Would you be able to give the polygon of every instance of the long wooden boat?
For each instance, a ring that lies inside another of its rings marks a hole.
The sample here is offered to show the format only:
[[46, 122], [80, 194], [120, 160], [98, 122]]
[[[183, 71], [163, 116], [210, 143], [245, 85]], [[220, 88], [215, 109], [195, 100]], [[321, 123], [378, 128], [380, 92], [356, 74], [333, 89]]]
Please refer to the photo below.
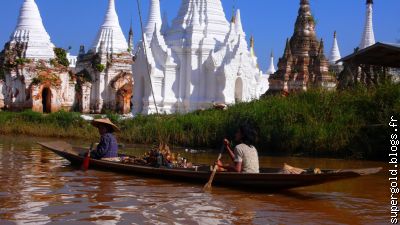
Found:
[[[224, 172], [217, 173], [214, 179], [214, 184], [221, 186], [225, 186], [233, 188], [244, 189], [270, 190], [274, 191], [321, 184], [335, 181], [348, 179], [377, 173], [383, 169], [381, 168], [356, 169], [348, 170], [322, 170], [322, 174], [279, 174], [280, 168], [262, 168], [259, 174], [251, 174]], [[118, 172], [139, 176], [149, 176], [162, 179], [177, 180], [188, 182], [193, 182], [206, 183], [210, 176], [210, 166], [203, 166], [196, 169], [191, 169], [177, 168], [173, 169], [163, 168], [158, 168], [147, 166], [143, 166], [100, 160], [90, 159], [90, 169], [94, 169]], [[78, 154], [87, 150], [83, 148], [74, 147], [65, 142], [60, 141], [56, 142], [38, 143], [43, 147], [48, 149], [71, 162], [72, 165], [82, 166], [83, 158]]]

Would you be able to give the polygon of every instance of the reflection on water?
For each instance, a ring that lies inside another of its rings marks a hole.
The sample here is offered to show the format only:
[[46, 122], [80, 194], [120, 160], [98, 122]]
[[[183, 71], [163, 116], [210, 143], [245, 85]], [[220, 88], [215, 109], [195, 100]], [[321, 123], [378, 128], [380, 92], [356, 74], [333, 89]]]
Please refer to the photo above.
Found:
[[[50, 152], [42, 149], [34, 143], [39, 139], [27, 138], [12, 138], [0, 136], [0, 224], [186, 224], [330, 224], [382, 224], [387, 222], [388, 212], [386, 208], [388, 197], [386, 178], [384, 173], [352, 180], [276, 193], [252, 193], [215, 187], [212, 193], [202, 193], [201, 186], [197, 185], [172, 182], [90, 170], [85, 172], [69, 167], [69, 163]], [[330, 168], [355, 168], [384, 166], [384, 163], [339, 160], [261, 157], [261, 165], [266, 166], [281, 166], [285, 161], [296, 166]], [[216, 155], [203, 153], [195, 155], [186, 154], [189, 159], [201, 163], [209, 163], [215, 159]], [[141, 154], [144, 150], [128, 149], [132, 153]]]

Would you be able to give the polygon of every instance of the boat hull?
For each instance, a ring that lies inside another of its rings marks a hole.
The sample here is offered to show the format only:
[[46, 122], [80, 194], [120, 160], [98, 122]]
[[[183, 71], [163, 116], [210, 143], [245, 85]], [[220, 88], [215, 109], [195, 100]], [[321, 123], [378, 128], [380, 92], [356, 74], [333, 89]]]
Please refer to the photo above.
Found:
[[[290, 189], [300, 187], [316, 185], [336, 181], [354, 178], [379, 172], [382, 168], [374, 168], [358, 170], [324, 170], [322, 174], [278, 174], [279, 168], [263, 168], [262, 173], [256, 174], [233, 173], [227, 172], [217, 173], [214, 179], [214, 184], [217, 185], [241, 189], [262, 190], [269, 191]], [[203, 184], [207, 182], [211, 173], [207, 167], [200, 168], [196, 171], [195, 169], [177, 169], [159, 168], [119, 163], [101, 160], [90, 159], [90, 169], [110, 171], [128, 174], [138, 176], [154, 177], [162, 179], [201, 183]], [[42, 146], [71, 162], [72, 165], [80, 166], [83, 162], [84, 158], [78, 154], [87, 150], [80, 148], [74, 148], [66, 142], [48, 142], [46, 143], [38, 143]]]

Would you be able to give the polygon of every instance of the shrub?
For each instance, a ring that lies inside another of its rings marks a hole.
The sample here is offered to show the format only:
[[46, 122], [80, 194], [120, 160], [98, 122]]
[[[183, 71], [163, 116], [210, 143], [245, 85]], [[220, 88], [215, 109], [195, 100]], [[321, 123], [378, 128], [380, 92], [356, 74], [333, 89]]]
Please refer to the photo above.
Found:
[[120, 121], [120, 115], [110, 111], [106, 111], [106, 117], [109, 119], [114, 123], [119, 123]]
[[22, 112], [18, 114], [17, 113], [17, 118], [23, 121], [34, 123], [41, 123], [43, 118], [43, 117], [42, 113], [31, 111], [33, 110], [29, 110]]
[[97, 71], [101, 73], [102, 72], [105, 70], [105, 66], [102, 64], [96, 64], [96, 66], [95, 67]]
[[61, 127], [67, 128], [72, 126], [79, 125], [83, 122], [83, 120], [80, 116], [80, 114], [75, 112], [70, 112], [61, 111], [54, 113], [50, 114], [46, 117], [46, 121], [56, 124]]
[[[55, 59], [57, 63], [63, 66], [68, 67], [69, 67], [70, 64], [68, 59], [67, 57], [67, 53], [65, 49], [61, 48], [54, 48], [54, 52], [56, 57]], [[51, 61], [52, 65], [53, 65], [56, 63], [53, 61]]]
[[[133, 119], [121, 120], [119, 115], [110, 112], [106, 115], [123, 130], [118, 135], [120, 141], [144, 144], [153, 144], [162, 141], [175, 145], [199, 148], [200, 147], [219, 148], [224, 137], [232, 139], [237, 128], [243, 121], [251, 121], [257, 125], [259, 131], [258, 140], [256, 146], [261, 153], [273, 155], [295, 155], [324, 156], [346, 158], [358, 158], [380, 160], [385, 159], [387, 155], [383, 149], [388, 146], [387, 140], [390, 135], [390, 130], [387, 124], [392, 115], [400, 119], [400, 84], [386, 84], [369, 90], [362, 86], [352, 90], [333, 92], [329, 92], [321, 90], [312, 90], [287, 97], [269, 96], [262, 99], [248, 103], [243, 103], [232, 106], [226, 111], [211, 110], [199, 111], [187, 114], [138, 116]], [[27, 134], [43, 136], [72, 137], [90, 139], [97, 137], [97, 133], [90, 123], [82, 120], [78, 113], [59, 112], [46, 116], [30, 111], [20, 113], [0, 112], [0, 134]], [[40, 126], [40, 132], [35, 128]]]
[[226, 111], [207, 110], [195, 112], [184, 115], [150, 116], [139, 116], [134, 119], [119, 122], [123, 130], [121, 136], [128, 141], [149, 144], [157, 142], [161, 139], [171, 143], [185, 146], [218, 148], [224, 137], [232, 138], [239, 124], [248, 120], [253, 121], [259, 127], [259, 137], [257, 146], [261, 152], [272, 154], [295, 155], [328, 156], [379, 159], [384, 159], [386, 155], [381, 151], [382, 147], [387, 145], [386, 140], [388, 136], [387, 120], [393, 115], [400, 119], [400, 85], [387, 84], [371, 90], [362, 87], [352, 90], [337, 92], [329, 92], [321, 90], [315, 90], [290, 96], [286, 98], [271, 96], [249, 103], [242, 103], [231, 107]]

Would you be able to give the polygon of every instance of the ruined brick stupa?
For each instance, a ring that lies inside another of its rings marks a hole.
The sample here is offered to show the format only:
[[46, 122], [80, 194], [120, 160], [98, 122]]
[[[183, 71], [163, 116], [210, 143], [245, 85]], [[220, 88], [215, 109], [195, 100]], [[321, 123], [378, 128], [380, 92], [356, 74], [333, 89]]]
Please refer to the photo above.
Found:
[[[103, 24], [101, 26], [91, 49], [87, 53], [82, 46], [76, 65], [77, 92], [76, 96], [77, 106], [81, 112], [88, 113], [100, 113], [108, 111], [114, 111], [125, 114], [131, 112], [131, 100], [133, 89], [132, 64], [133, 64], [130, 46], [126, 40], [120, 26], [118, 16], [115, 9], [115, 4], [114, 0], [109, 0], [108, 7]], [[132, 31], [129, 35], [133, 35]], [[130, 41], [133, 39], [130, 36]]]
[[[144, 38], [139, 44], [135, 52], [136, 61], [133, 67], [133, 74], [135, 82], [133, 100], [133, 113], [150, 114], [156, 111], [151, 92], [151, 83], [156, 103], [161, 113], [183, 113], [211, 107], [213, 103], [220, 104], [229, 104], [256, 99], [268, 89], [268, 76], [263, 74], [258, 67], [256, 57], [247, 44], [246, 37], [241, 21], [239, 9], [231, 23], [227, 20], [220, 0], [182, 0], [179, 13], [170, 26], [166, 19], [161, 20], [159, 0], [150, 0], [149, 18], [146, 26]], [[148, 75], [148, 69], [150, 73], [151, 82]]]
[[311, 13], [309, 0], [301, 0], [298, 15], [295, 26], [295, 30], [293, 36], [287, 40], [286, 46], [283, 57], [279, 59], [278, 67], [278, 71], [269, 77], [270, 87], [269, 93], [290, 92], [305, 91], [311, 87], [320, 87], [328, 89], [334, 89], [336, 85], [336, 81], [335, 77], [329, 74], [329, 64], [324, 54], [324, 45], [322, 39], [318, 42], [315, 30], [315, 21]]
[[[34, 0], [25, 0], [21, 8], [16, 28], [0, 55], [0, 79], [4, 79], [0, 84], [1, 96], [0, 94], [0, 107], [3, 105], [6, 109], [15, 110], [31, 109], [40, 112], [54, 112], [64, 108], [68, 110], [73, 106], [75, 91], [75, 83], [69, 79], [68, 66], [55, 53], [55, 47], [46, 31], [38, 8]], [[5, 100], [1, 100], [2, 95]]]

